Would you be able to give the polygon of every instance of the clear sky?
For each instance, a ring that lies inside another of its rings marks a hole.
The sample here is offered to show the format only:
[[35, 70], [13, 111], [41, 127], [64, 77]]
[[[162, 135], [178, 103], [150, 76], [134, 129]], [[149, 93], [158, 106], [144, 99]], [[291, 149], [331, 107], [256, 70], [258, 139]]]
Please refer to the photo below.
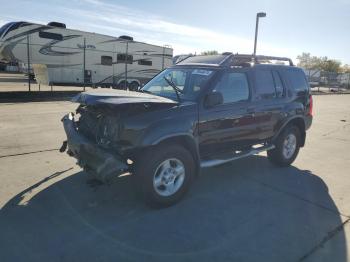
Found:
[[178, 0], [169, 1], [153, 0], [72, 0], [68, 1], [62, 0], [31, 1], [19, 0], [0, 0], [1, 13], [0, 25], [10, 21], [31, 21], [45, 24], [50, 21], [64, 22], [70, 28], [116, 36], [123, 35], [133, 36], [135, 40], [161, 45], [168, 44], [174, 48], [174, 54], [193, 53], [208, 50], [228, 51], [243, 53], [252, 53], [255, 23], [255, 14], [260, 11], [267, 12], [267, 17], [260, 20], [258, 48], [257, 54], [288, 56], [294, 59], [303, 52], [309, 52], [314, 55], [337, 59], [344, 63], [350, 64], [350, 0], [285, 0], [218, 0], [214, 1]]

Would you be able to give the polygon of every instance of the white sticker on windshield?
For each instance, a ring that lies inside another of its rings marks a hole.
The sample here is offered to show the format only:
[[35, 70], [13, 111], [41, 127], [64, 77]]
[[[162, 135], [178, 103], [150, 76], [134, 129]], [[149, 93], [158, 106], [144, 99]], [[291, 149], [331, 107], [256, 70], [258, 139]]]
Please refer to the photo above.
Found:
[[209, 70], [199, 69], [195, 69], [192, 73], [192, 74], [203, 75], [207, 76], [211, 74], [213, 71]]

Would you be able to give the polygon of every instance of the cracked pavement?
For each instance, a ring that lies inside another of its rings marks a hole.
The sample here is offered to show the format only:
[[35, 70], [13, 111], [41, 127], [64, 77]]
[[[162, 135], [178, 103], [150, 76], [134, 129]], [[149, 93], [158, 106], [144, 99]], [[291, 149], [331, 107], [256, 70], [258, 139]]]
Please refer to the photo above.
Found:
[[295, 163], [290, 168], [277, 168], [272, 166], [263, 154], [239, 160], [223, 166], [204, 170], [185, 199], [176, 206], [160, 210], [148, 209], [134, 191], [134, 176], [125, 176], [108, 185], [97, 183], [76, 167], [74, 160], [57, 151], [65, 137], [60, 120], [65, 113], [74, 109], [75, 105], [68, 102], [53, 102], [0, 104], [0, 247], [0, 261], [165, 261], [338, 261], [350, 261], [348, 253], [350, 230], [350, 153], [350, 95], [314, 96], [314, 122], [307, 134], [306, 146], [302, 149]]

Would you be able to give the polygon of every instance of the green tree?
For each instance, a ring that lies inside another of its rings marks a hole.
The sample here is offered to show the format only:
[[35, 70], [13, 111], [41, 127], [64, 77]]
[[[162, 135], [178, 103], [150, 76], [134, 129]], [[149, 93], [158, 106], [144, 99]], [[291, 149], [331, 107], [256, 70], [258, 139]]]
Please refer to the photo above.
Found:
[[321, 57], [313, 56], [312, 57], [310, 53], [303, 53], [297, 57], [298, 61], [298, 66], [307, 69], [311, 70], [313, 69], [331, 72], [335, 72], [338, 73], [342, 71], [341, 64], [341, 62], [333, 59], [328, 59], [328, 57]]
[[341, 62], [333, 59], [327, 59], [327, 57], [323, 60], [322, 61], [320, 66], [322, 71], [333, 72], [337, 73], [341, 72]]
[[303, 68], [311, 70], [312, 69], [321, 69], [319, 68], [320, 64], [320, 60], [319, 58], [315, 56], [311, 56], [311, 54], [309, 53], [303, 53], [297, 57], [298, 61], [298, 66]]
[[217, 55], [218, 53], [218, 51], [214, 50], [207, 50], [209, 51], [205, 51], [201, 52], [201, 55]]

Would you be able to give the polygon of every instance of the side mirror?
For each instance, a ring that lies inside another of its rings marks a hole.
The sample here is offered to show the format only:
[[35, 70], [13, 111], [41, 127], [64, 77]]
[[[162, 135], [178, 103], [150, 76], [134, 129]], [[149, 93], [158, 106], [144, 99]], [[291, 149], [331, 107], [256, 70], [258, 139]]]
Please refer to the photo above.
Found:
[[223, 104], [223, 95], [219, 92], [212, 92], [208, 94], [207, 95], [204, 102], [205, 107], [209, 108], [213, 107], [217, 105]]

